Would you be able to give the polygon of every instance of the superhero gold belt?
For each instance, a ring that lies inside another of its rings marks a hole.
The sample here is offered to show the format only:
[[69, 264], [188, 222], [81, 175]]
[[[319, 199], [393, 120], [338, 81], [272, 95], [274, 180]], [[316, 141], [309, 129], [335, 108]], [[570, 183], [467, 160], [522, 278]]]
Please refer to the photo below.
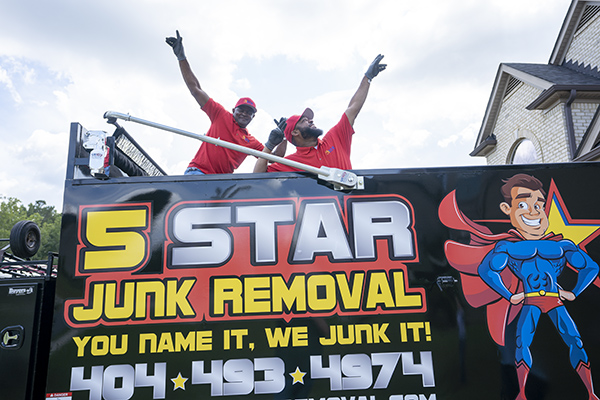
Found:
[[539, 290], [539, 291], [527, 293], [525, 293], [525, 297], [559, 297], [559, 294], [554, 292], [547, 292], [544, 290]]

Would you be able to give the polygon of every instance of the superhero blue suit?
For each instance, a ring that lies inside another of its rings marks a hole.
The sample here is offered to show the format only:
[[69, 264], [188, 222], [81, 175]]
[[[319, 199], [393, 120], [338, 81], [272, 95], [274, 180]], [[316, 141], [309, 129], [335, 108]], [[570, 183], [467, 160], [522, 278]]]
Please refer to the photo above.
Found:
[[513, 242], [504, 240], [497, 243], [493, 250], [489, 252], [478, 267], [479, 275], [490, 287], [507, 300], [513, 296], [502, 280], [500, 274], [507, 267], [522, 281], [524, 289], [524, 301], [517, 325], [516, 350], [515, 359], [518, 364], [523, 361], [529, 369], [532, 364], [530, 348], [540, 315], [546, 312], [570, 350], [570, 362], [575, 369], [580, 363], [588, 364], [588, 358], [576, 326], [559, 296], [559, 289], [562, 290], [557, 281], [567, 262], [578, 271], [578, 280], [572, 292], [576, 297], [585, 290], [598, 275], [599, 267], [590, 257], [570, 240], [526, 240]]
[[[473, 308], [485, 307], [488, 329], [492, 339], [500, 346], [505, 346], [506, 327], [517, 317], [515, 362], [519, 388], [516, 400], [526, 400], [525, 388], [532, 361], [530, 348], [540, 316], [544, 313], [548, 314], [564, 341], [570, 349], [570, 361], [588, 391], [588, 400], [600, 400], [594, 393], [590, 363], [575, 324], [563, 304], [562, 299], [572, 300], [586, 289], [598, 275], [599, 267], [587, 254], [572, 242], [552, 233], [544, 234], [548, 226], [547, 216], [541, 208], [545, 196], [540, 190], [514, 184], [511, 190], [511, 203], [501, 203], [501, 210], [511, 218], [511, 224], [516, 228], [500, 234], [494, 234], [486, 227], [473, 222], [461, 212], [456, 202], [455, 190], [448, 194], [440, 204], [438, 214], [442, 223], [449, 228], [469, 232], [470, 236], [469, 244], [450, 240], [446, 241], [444, 248], [448, 263], [459, 272], [465, 299]], [[564, 291], [556, 281], [567, 264], [578, 272], [578, 280], [572, 292]], [[523, 183], [523, 174], [518, 174], [504, 182], [518, 180]]]

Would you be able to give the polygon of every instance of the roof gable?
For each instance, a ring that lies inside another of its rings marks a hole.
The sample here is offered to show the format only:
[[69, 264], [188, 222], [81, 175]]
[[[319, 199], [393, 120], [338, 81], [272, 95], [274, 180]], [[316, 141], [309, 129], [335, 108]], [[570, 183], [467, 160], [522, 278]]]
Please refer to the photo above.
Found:
[[549, 64], [556, 65], [561, 65], [565, 60], [566, 55], [571, 44], [575, 33], [579, 25], [583, 12], [586, 7], [587, 3], [595, 3], [593, 2], [583, 1], [577, 0], [573, 0], [570, 6], [560, 31], [556, 42], [549, 61]]
[[565, 60], [576, 33], [581, 29], [585, 28], [588, 22], [600, 16], [600, 1], [592, 1], [572, 0], [548, 64], [532, 64], [506, 63], [500, 64], [478, 136], [471, 156], [484, 156], [492, 149], [485, 143], [491, 143], [490, 138], [495, 142], [493, 135], [494, 128], [505, 96], [514, 86], [515, 79], [542, 90], [541, 95], [533, 103], [523, 106], [530, 110], [547, 108], [558, 101], [573, 101], [575, 97], [600, 98], [600, 73], [597, 67], [593, 68], [583, 60]]

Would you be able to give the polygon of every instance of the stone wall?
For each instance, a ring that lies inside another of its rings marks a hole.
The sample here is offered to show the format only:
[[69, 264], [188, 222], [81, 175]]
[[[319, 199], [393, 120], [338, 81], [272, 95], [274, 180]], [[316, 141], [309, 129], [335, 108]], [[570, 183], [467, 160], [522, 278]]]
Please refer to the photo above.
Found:
[[575, 34], [572, 42], [566, 56], [565, 61], [570, 61], [594, 68], [600, 66], [600, 53], [598, 50], [600, 47], [600, 13], [598, 13], [583, 26], [579, 28]]
[[[529, 139], [534, 145], [536, 152], [536, 163], [558, 163], [571, 161], [566, 124], [564, 101], [555, 104], [547, 110], [527, 110], [526, 106], [532, 102], [541, 94], [542, 90], [522, 82], [504, 99], [493, 130], [497, 141], [496, 148], [486, 156], [487, 163], [491, 165], [510, 164], [515, 150], [518, 144], [525, 139]], [[599, 5], [594, 5], [595, 9], [589, 8], [585, 11], [591, 18], [576, 30], [564, 61], [589, 69], [580, 72], [592, 74], [600, 74], [600, 15]], [[580, 98], [571, 105], [576, 146], [580, 144], [600, 104], [597, 100], [586, 100]], [[597, 12], [593, 17], [590, 11]]]
[[589, 126], [598, 107], [598, 103], [580, 103], [576, 102], [572, 104], [572, 108], [573, 122], [574, 127], [576, 142], [577, 147], [580, 143]]
[[548, 110], [528, 110], [524, 108], [540, 95], [541, 90], [523, 83], [504, 99], [494, 130], [497, 141], [496, 149], [487, 156], [487, 163], [491, 165], [509, 164], [511, 160], [513, 151], [518, 143], [525, 138], [532, 141], [536, 149], [538, 163], [559, 162], [570, 162], [566, 128], [564, 117], [564, 104], [557, 104]]

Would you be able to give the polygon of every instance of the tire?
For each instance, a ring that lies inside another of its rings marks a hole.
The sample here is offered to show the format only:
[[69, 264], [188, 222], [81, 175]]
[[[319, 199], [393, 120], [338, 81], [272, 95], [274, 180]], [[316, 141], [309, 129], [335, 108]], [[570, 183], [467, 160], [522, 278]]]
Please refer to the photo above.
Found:
[[23, 220], [16, 223], [12, 228], [10, 234], [10, 244], [11, 252], [16, 256], [22, 258], [30, 258], [38, 252], [41, 244], [41, 235], [39, 227], [35, 222], [27, 220]]

